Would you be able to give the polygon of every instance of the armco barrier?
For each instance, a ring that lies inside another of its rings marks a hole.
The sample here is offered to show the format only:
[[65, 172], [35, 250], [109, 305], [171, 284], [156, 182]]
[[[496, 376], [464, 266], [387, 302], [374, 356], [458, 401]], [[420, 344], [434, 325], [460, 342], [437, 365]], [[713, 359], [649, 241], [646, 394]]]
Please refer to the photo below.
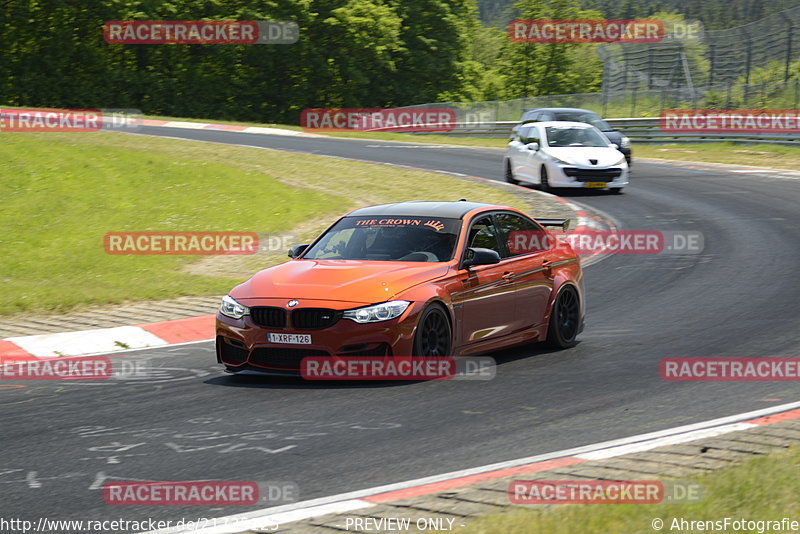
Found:
[[[636, 143], [685, 143], [728, 142], [748, 144], [758, 143], [800, 146], [800, 134], [791, 133], [763, 132], [725, 133], [701, 133], [693, 132], [679, 133], [662, 131], [659, 127], [659, 118], [618, 118], [605, 120]], [[444, 134], [450, 136], [465, 136], [501, 138], [510, 136], [511, 130], [517, 121], [498, 121], [489, 123], [477, 124], [460, 123], [451, 131]], [[423, 135], [438, 132], [412, 132], [419, 135]]]

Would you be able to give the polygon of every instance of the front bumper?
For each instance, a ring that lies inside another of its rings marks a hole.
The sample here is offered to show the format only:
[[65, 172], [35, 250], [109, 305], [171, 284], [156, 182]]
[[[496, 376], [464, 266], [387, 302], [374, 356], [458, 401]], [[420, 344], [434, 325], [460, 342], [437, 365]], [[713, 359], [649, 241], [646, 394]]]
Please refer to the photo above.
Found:
[[[258, 371], [271, 374], [296, 374], [300, 372], [302, 359], [306, 357], [327, 357], [336, 358], [382, 356], [407, 356], [412, 354], [414, 333], [420, 311], [416, 303], [412, 303], [403, 315], [395, 319], [381, 322], [361, 324], [342, 318], [329, 327], [320, 329], [278, 328], [258, 326], [248, 314], [241, 319], [234, 319], [218, 313], [216, 320], [216, 353], [218, 363], [223, 363], [228, 371]], [[271, 343], [268, 339], [268, 333], [311, 335], [311, 344], [287, 343]]]
[[621, 188], [629, 184], [629, 169], [625, 166], [615, 166], [603, 168], [586, 167], [575, 165], [548, 162], [548, 179], [550, 187], [567, 188], [579, 188], [606, 189]]

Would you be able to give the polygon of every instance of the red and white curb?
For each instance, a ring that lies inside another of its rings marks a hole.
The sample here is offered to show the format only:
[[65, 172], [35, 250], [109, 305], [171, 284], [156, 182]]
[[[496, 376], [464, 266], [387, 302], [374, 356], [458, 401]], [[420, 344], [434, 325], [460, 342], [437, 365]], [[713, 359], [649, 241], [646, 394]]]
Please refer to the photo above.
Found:
[[146, 126], [169, 128], [194, 129], [217, 130], [272, 135], [280, 135], [306, 137], [328, 137], [324, 135], [280, 128], [258, 127], [249, 126], [227, 125], [182, 121], [169, 121], [145, 119], [141, 121], [141, 125]]
[[[576, 214], [577, 221], [574, 229], [570, 229], [570, 233], [578, 235], [596, 231], [606, 231], [615, 232], [620, 228], [618, 224], [612, 216], [597, 209], [592, 208], [596, 215], [591, 214], [581, 205], [576, 203], [546, 192], [540, 192], [547, 195], [566, 205]], [[581, 255], [581, 265], [585, 267], [601, 261], [609, 256], [606, 252], [606, 248], [602, 248], [590, 254], [585, 255]]]
[[179, 534], [183, 533], [218, 534], [235, 534], [251, 530], [264, 529], [271, 530], [289, 523], [335, 513], [343, 513], [370, 508], [390, 501], [427, 495], [470, 485], [475, 483], [573, 465], [592, 460], [605, 459], [725, 434], [794, 419], [800, 418], [800, 401], [754, 411], [674, 428], [526, 458], [499, 463], [321, 498], [209, 520], [214, 526], [203, 528], [174, 527], [150, 532], [145, 534]]
[[54, 357], [87, 355], [163, 346], [189, 342], [210, 340], [214, 339], [215, 323], [215, 315], [205, 315], [183, 319], [127, 326], [58, 333], [11, 337], [0, 340], [0, 361], [25, 360]]

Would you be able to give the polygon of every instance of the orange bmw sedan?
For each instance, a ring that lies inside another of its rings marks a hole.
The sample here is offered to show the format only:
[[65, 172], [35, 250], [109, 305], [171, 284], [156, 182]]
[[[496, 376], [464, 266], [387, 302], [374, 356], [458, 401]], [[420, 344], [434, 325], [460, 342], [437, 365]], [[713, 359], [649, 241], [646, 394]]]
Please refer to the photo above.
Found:
[[463, 201], [449, 202], [411, 201], [360, 208], [340, 218], [311, 244], [291, 247], [288, 262], [259, 271], [224, 297], [216, 319], [216, 358], [229, 372], [256, 371], [269, 374], [298, 374], [303, 358], [310, 357], [455, 356], [484, 354], [493, 350], [542, 341], [556, 348], [573, 347], [584, 323], [584, 292], [579, 258], [568, 244], [558, 240], [544, 227], [568, 225], [566, 220], [535, 220], [510, 207]]

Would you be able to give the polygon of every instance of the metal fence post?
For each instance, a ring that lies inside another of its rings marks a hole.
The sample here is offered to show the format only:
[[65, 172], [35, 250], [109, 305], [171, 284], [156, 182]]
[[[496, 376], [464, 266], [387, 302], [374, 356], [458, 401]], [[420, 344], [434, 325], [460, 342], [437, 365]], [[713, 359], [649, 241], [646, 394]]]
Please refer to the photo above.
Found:
[[623, 90], [627, 90], [629, 83], [629, 73], [631, 72], [631, 68], [628, 56], [627, 49], [623, 48], [623, 58], [625, 66], [625, 76], [624, 81]]
[[716, 55], [715, 54], [715, 44], [709, 44], [709, 78], [708, 85], [713, 86], [715, 66]]
[[785, 69], [785, 76], [784, 81], [788, 81], [792, 54], [792, 48], [793, 32], [794, 26], [792, 20], [783, 12], [780, 13], [788, 27], [787, 33], [786, 46]]
[[745, 35], [746, 41], [746, 58], [745, 69], [744, 98], [745, 103], [748, 98], [748, 88], [750, 80], [750, 75], [752, 55], [752, 44], [749, 35], [743, 27], [741, 32]]
[[798, 103], [800, 100], [800, 79], [796, 79], [795, 81], [794, 102], [794, 109], [797, 110], [798, 108]]

